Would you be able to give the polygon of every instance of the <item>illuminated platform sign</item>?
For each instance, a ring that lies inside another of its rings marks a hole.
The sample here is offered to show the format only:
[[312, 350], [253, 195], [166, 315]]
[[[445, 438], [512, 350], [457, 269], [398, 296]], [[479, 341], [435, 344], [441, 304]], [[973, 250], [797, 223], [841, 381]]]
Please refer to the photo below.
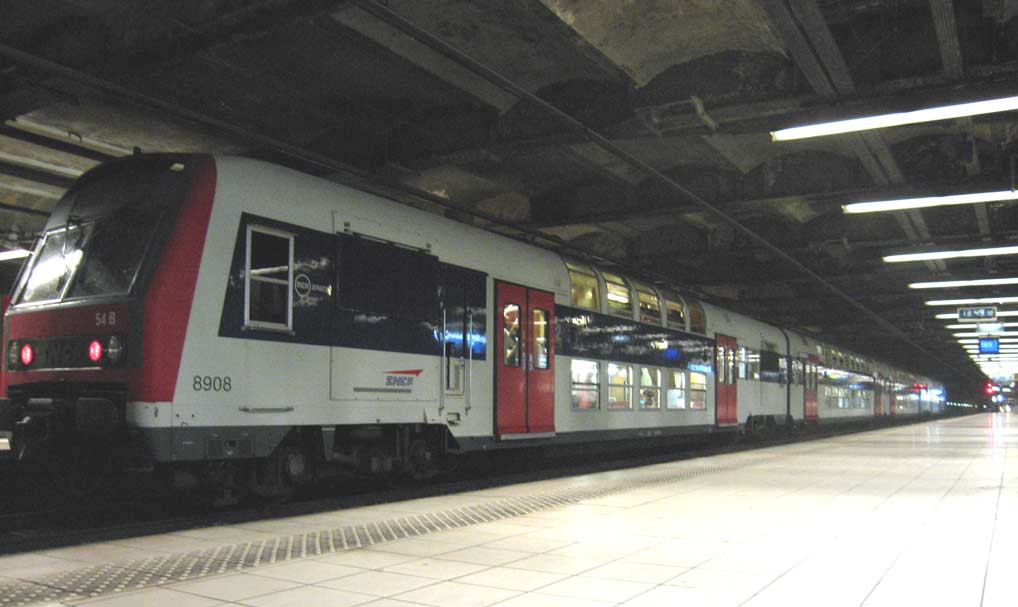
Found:
[[968, 307], [958, 308], [957, 317], [960, 322], [972, 322], [976, 323], [980, 322], [995, 321], [997, 318], [997, 308], [994, 306], [983, 306], [979, 307]]
[[979, 354], [994, 354], [999, 353], [999, 338], [979, 338]]

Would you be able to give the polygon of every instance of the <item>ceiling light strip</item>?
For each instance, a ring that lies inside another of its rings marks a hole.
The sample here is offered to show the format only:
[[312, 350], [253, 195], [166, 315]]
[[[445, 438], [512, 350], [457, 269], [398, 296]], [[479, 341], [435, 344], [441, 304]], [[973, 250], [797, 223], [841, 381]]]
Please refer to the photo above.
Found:
[[854, 203], [843, 205], [843, 211], [848, 214], [853, 214], [894, 211], [933, 207], [1018, 200], [1018, 191], [1012, 190], [999, 191], [940, 196], [924, 197]]
[[938, 300], [929, 300], [924, 303], [928, 306], [957, 306], [987, 304], [995, 304], [1018, 303], [1018, 296], [1008, 296], [1004, 297], [968, 298], [960, 299]]
[[960, 288], [966, 287], [995, 286], [1014, 285], [1018, 284], [1018, 277], [1008, 277], [1006, 278], [978, 279], [943, 281], [921, 282], [912, 283], [907, 286], [912, 289]]
[[884, 256], [883, 261], [887, 263], [895, 263], [919, 261], [938, 260], [1008, 255], [1018, 255], [1018, 246], [1006, 246], [1004, 247], [982, 248], [947, 251], [935, 251], [919, 253], [896, 254]]
[[772, 141], [784, 141], [826, 136], [912, 124], [952, 119], [971, 116], [1018, 110], [1018, 96], [928, 108], [911, 111], [899, 112], [792, 127], [771, 132]]

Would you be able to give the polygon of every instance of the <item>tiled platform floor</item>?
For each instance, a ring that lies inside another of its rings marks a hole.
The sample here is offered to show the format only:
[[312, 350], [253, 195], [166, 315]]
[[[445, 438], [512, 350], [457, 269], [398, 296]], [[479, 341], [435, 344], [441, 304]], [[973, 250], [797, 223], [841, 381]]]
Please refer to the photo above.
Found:
[[187, 552], [206, 547], [448, 508], [569, 487], [589, 488], [649, 478], [707, 462], [731, 466], [731, 470], [649, 485], [531, 514], [331, 554], [68, 603], [99, 607], [241, 605], [270, 607], [415, 606], [720, 606], [1010, 606], [1018, 605], [1018, 473], [1010, 447], [1018, 442], [1018, 415], [984, 414], [743, 453], [354, 510], [169, 534], [0, 558], [0, 577], [41, 581], [47, 576], [103, 562], [129, 561], [161, 553]]

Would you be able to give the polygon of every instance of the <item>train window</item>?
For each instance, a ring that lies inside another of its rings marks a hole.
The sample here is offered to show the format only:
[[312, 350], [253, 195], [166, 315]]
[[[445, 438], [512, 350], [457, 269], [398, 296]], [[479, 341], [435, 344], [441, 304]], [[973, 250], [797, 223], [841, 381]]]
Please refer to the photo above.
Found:
[[342, 236], [341, 240], [337, 304], [342, 309], [401, 320], [439, 322], [439, 264], [437, 258], [423, 252], [394, 244], [357, 236]]
[[706, 318], [704, 310], [700, 303], [694, 301], [689, 305], [690, 323], [690, 331], [701, 334], [706, 334]]
[[697, 372], [689, 372], [688, 406], [691, 409], [701, 410], [706, 408], [707, 375]]
[[632, 318], [633, 314], [631, 304], [631, 298], [629, 286], [625, 279], [617, 275], [606, 273], [602, 273], [606, 283], [606, 294], [609, 313]]
[[674, 329], [682, 331], [686, 331], [686, 317], [685, 308], [682, 302], [670, 299], [666, 301], [667, 323], [668, 327]]
[[741, 347], [734, 351], [733, 354], [736, 358], [737, 379], [748, 379], [748, 370], [747, 368], [749, 356], [749, 350], [745, 347]]
[[745, 363], [746, 367], [747, 379], [760, 380], [761, 376], [760, 371], [761, 366], [760, 361], [760, 353], [752, 349], [748, 348], [744, 351], [747, 357]]
[[69, 280], [81, 261], [83, 254], [81, 246], [91, 230], [91, 225], [83, 227], [74, 226], [65, 230], [52, 231], [47, 235], [30, 271], [19, 299], [18, 303], [27, 303], [47, 301], [60, 299]]
[[686, 371], [672, 370], [667, 371], [668, 379], [666, 409], [674, 410], [683, 409], [687, 408], [686, 393]]
[[574, 359], [571, 363], [572, 403], [573, 409], [580, 409], [584, 410], [597, 409], [599, 405], [600, 384], [599, 373], [599, 362], [593, 361]]
[[661, 310], [660, 299], [653, 289], [645, 285], [634, 283], [637, 294], [637, 299], [639, 310], [640, 321], [660, 325], [661, 323]]
[[246, 293], [245, 324], [253, 327], [288, 330], [292, 328], [293, 235], [275, 230], [249, 225], [247, 242], [246, 283]]
[[518, 304], [509, 303], [504, 306], [503, 311], [503, 365], [509, 367], [519, 367], [521, 363], [521, 329], [519, 315], [520, 309]]
[[548, 357], [549, 346], [547, 337], [548, 333], [548, 314], [546, 310], [538, 309], [533, 309], [533, 316], [534, 349], [535, 348], [533, 364], [536, 369], [547, 369], [549, 364], [549, 355]]
[[600, 297], [598, 280], [593, 270], [588, 266], [567, 262], [566, 265], [570, 276], [571, 288], [571, 300], [573, 305], [590, 309], [598, 310]]
[[633, 375], [631, 366], [613, 363], [608, 363], [608, 409], [632, 409]]
[[804, 364], [802, 360], [797, 358], [792, 358], [792, 381], [794, 385], [804, 385]]
[[639, 406], [641, 410], [660, 409], [661, 403], [661, 370], [656, 368], [641, 367], [640, 395]]
[[[785, 356], [778, 356], [778, 374], [777, 381], [782, 384], [788, 384], [790, 380], [789, 371], [789, 358]], [[764, 362], [763, 352], [761, 355], [761, 373], [763, 374], [766, 370]]]
[[153, 237], [154, 232], [163, 213], [163, 207], [150, 205], [134, 205], [123, 208], [116, 213], [96, 223], [93, 234], [88, 240], [84, 256], [68, 292], [67, 297], [84, 297], [128, 294]]
[[717, 379], [717, 383], [722, 384], [728, 384], [727, 373], [727, 347], [719, 345], [716, 348], [716, 359]]
[[727, 383], [731, 385], [735, 385], [738, 377], [737, 372], [737, 358], [738, 348], [728, 348], [726, 354], [726, 360], [728, 367], [726, 373], [728, 382]]

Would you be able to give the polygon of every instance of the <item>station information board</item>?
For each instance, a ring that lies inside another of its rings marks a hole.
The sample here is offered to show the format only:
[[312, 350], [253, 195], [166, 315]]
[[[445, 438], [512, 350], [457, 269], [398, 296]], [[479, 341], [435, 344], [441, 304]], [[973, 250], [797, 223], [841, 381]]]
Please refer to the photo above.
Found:
[[957, 317], [960, 322], [971, 322], [975, 323], [979, 322], [994, 321], [997, 319], [997, 310], [996, 306], [983, 306], [979, 307], [966, 307], [958, 308]]

